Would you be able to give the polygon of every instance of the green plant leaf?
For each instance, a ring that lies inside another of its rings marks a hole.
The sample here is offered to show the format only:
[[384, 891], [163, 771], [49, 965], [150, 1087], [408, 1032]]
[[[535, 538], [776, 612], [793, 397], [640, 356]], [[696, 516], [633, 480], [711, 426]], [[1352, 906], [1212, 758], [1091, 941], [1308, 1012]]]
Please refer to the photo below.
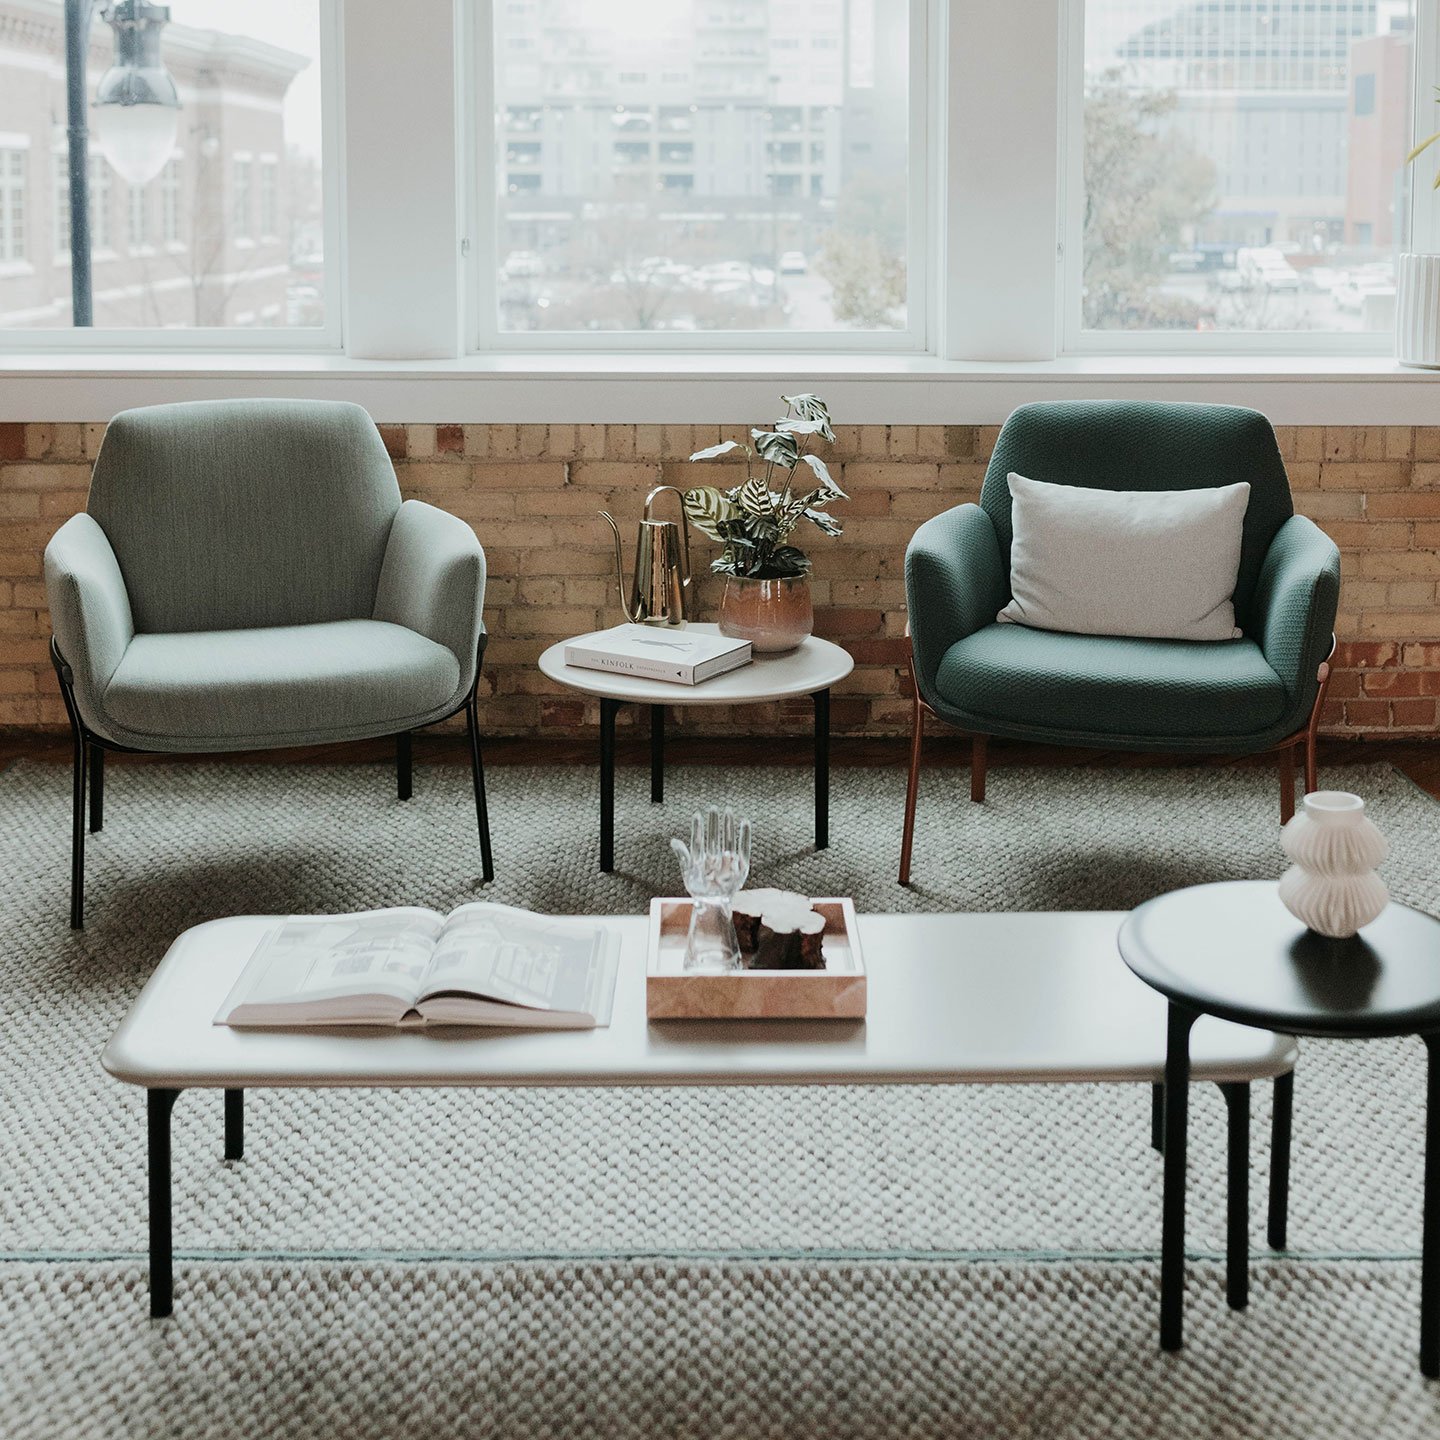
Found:
[[808, 393], [792, 396], [781, 396], [782, 400], [797, 419], [810, 422], [816, 422], [820, 427], [815, 433], [821, 434], [827, 441], [833, 441], [834, 437], [831, 427], [829, 410], [824, 401], [816, 395]]
[[1411, 149], [1406, 157], [1406, 163], [1413, 162], [1430, 146], [1440, 140], [1440, 131], [1437, 131]]
[[751, 432], [757, 451], [763, 459], [770, 463], [783, 466], [786, 470], [793, 468], [799, 457], [799, 447], [794, 437], [790, 434], [780, 431], [769, 432], [756, 429]]
[[751, 476], [742, 486], [736, 499], [738, 508], [744, 515], [760, 518], [773, 516], [775, 509], [775, 500], [765, 483], [757, 476]]
[[686, 514], [694, 526], [713, 540], [722, 541], [727, 537], [720, 531], [720, 526], [736, 518], [737, 508], [733, 501], [716, 488], [706, 486], [689, 490], [683, 493], [683, 501]]
[[850, 498], [840, 488], [833, 479], [824, 461], [817, 456], [806, 454], [799, 458], [812, 469], [817, 479], [827, 488], [833, 498], [846, 499]]
[[739, 442], [731, 440], [695, 452], [688, 457], [692, 461], [701, 461], [717, 457], [728, 453], [733, 450], [743, 448]]
[[829, 536], [837, 536], [843, 533], [843, 527], [838, 519], [830, 516], [821, 510], [811, 507], [803, 512], [805, 517], [824, 533]]

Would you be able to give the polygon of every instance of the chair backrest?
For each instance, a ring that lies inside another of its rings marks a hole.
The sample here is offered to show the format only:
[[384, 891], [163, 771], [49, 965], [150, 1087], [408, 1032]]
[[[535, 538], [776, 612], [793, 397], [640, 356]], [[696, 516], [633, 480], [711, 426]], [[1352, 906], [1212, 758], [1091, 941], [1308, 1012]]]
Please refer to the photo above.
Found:
[[235, 400], [161, 405], [122, 412], [108, 425], [95, 466], [87, 508], [112, 543], [128, 590], [137, 631], [153, 633], [246, 628], [370, 617], [391, 522], [401, 502], [395, 473], [375, 426], [363, 408], [349, 403], [277, 400]]
[[1252, 486], [1243, 531], [1241, 559], [1234, 599], [1238, 623], [1244, 628], [1265, 554], [1277, 530], [1294, 513], [1287, 476], [1272, 426], [1264, 414], [1244, 408], [1193, 403], [1076, 401], [1027, 404], [1014, 411], [1001, 429], [983, 484], [980, 503], [994, 523], [1007, 563], [1013, 532], [1007, 474], [1015, 472], [1038, 481], [1110, 490], [1159, 491], [1210, 488], [1246, 481]]

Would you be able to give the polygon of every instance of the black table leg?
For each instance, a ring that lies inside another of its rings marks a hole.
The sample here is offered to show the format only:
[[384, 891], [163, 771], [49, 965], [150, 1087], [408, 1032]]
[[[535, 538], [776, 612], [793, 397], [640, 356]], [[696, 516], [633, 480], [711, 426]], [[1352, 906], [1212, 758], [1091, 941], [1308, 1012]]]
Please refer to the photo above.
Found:
[[1189, 1036], [1198, 1013], [1171, 1002], [1168, 1012], [1165, 1081], [1165, 1133], [1161, 1281], [1161, 1349], [1176, 1351], [1182, 1346], [1185, 1261], [1186, 1162], [1190, 1063]]
[[1152, 1148], [1163, 1155], [1164, 1149], [1164, 1084], [1156, 1081], [1152, 1084], [1151, 1101], [1151, 1140]]
[[171, 1117], [174, 1104], [180, 1092], [176, 1089], [155, 1088], [147, 1090], [147, 1124], [148, 1146], [150, 1312], [152, 1319], [170, 1315], [173, 1309]]
[[828, 688], [815, 692], [812, 698], [814, 706], [815, 824], [815, 844], [817, 849], [829, 848], [829, 762], [830, 740], [830, 692]]
[[613, 871], [614, 843], [615, 723], [616, 715], [622, 702], [613, 699], [601, 698], [600, 820], [600, 870], [607, 873]]
[[244, 1150], [244, 1089], [224, 1089], [224, 1158], [228, 1161], [243, 1159]]
[[1287, 1244], [1290, 1161], [1293, 1113], [1293, 1071], [1274, 1079], [1270, 1173], [1267, 1230], [1267, 1242], [1271, 1249], [1284, 1250]]
[[650, 707], [650, 754], [651, 776], [651, 803], [663, 803], [664, 794], [665, 706], [653, 703]]
[[407, 731], [396, 735], [396, 757], [397, 797], [399, 801], [409, 801], [412, 796], [412, 778], [413, 774], [411, 733]]
[[1428, 1064], [1422, 1246], [1420, 1368], [1427, 1378], [1440, 1378], [1440, 1032], [1424, 1036], [1428, 1051]]
[[1227, 1207], [1226, 1274], [1227, 1301], [1231, 1309], [1244, 1309], [1248, 1302], [1250, 1087], [1247, 1082], [1233, 1082], [1220, 1085], [1227, 1107]]

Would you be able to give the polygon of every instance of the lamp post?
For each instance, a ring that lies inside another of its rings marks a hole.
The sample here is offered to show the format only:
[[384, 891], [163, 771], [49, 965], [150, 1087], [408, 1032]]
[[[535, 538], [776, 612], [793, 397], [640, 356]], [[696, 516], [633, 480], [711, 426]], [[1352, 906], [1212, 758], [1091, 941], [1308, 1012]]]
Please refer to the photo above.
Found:
[[[160, 57], [161, 31], [170, 18], [169, 8], [137, 0], [117, 0], [100, 12], [115, 33], [115, 61], [98, 83], [95, 105], [96, 134], [109, 164], [132, 184], [143, 185], [156, 176], [167, 161], [177, 133], [179, 100], [176, 88]], [[81, 327], [93, 326], [86, 72], [89, 34], [97, 0], [65, 0], [67, 111], [73, 325]]]

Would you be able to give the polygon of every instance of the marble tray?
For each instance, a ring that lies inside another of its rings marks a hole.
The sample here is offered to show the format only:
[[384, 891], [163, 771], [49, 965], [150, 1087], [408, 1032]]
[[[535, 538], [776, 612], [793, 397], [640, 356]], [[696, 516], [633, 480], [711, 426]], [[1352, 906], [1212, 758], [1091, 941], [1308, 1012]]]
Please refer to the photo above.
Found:
[[718, 974], [692, 973], [683, 968], [692, 901], [687, 898], [654, 898], [651, 903], [647, 951], [647, 1014], [650, 1019], [858, 1019], [866, 1015], [867, 981], [853, 902], [847, 898], [816, 899], [811, 904], [827, 919], [822, 943], [827, 968], [814, 971], [745, 970]]

